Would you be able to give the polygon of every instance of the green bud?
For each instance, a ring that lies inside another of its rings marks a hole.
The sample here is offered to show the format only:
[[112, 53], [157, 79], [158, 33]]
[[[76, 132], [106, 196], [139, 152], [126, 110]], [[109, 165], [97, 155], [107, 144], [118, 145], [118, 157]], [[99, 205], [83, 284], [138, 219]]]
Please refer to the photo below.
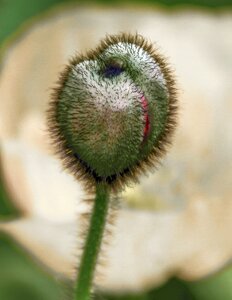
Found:
[[158, 54], [156, 49], [139, 35], [130, 35], [122, 34], [114, 36], [107, 36], [96, 50], [88, 52], [85, 56], [80, 55], [72, 59], [60, 77], [59, 83], [53, 94], [48, 114], [50, 135], [63, 162], [65, 167], [69, 169], [79, 178], [83, 178], [90, 182], [105, 182], [112, 185], [122, 183], [128, 179], [136, 179], [138, 174], [149, 166], [154, 166], [165, 151], [171, 140], [172, 133], [176, 123], [176, 114], [177, 110], [176, 95], [172, 74], [164, 59]]

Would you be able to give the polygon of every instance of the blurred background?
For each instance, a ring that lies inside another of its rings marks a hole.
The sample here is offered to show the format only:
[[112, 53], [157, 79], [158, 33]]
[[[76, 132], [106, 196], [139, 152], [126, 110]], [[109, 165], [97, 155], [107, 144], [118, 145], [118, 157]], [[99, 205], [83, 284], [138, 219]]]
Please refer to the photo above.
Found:
[[[32, 257], [28, 255], [24, 249], [20, 247], [6, 234], [0, 233], [0, 300], [51, 300], [60, 299], [62, 293], [63, 285], [56, 279], [45, 271]], [[166, 284], [146, 292], [140, 294], [115, 296], [111, 295], [96, 295], [97, 299], [131, 299], [177, 300], [227, 300], [232, 299], [232, 268], [228, 267], [218, 273], [196, 282], [187, 282], [174, 278], [170, 279]], [[32, 1], [24, 0], [0, 0], [0, 47], [5, 49], [8, 41], [22, 25], [58, 4], [71, 2], [62, 0], [36, 0]], [[100, 1], [71, 1], [83, 5], [96, 5], [115, 6], [129, 4], [137, 7], [144, 6], [161, 7], [166, 10], [177, 10], [186, 7], [191, 10], [209, 10], [213, 13], [223, 10], [229, 11], [232, 10], [232, 0], [164, 0], [156, 1], [150, 0], [122, 1], [118, 0], [112, 1], [102, 0]], [[20, 211], [13, 204], [8, 194], [2, 175], [0, 175], [0, 221], [8, 220], [20, 216]]]

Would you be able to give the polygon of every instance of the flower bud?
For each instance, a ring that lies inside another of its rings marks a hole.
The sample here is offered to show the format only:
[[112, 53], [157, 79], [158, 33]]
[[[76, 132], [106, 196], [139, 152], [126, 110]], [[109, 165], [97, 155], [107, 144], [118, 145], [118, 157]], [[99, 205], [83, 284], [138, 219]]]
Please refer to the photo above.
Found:
[[149, 166], [154, 166], [165, 151], [171, 140], [172, 133], [176, 123], [176, 114], [177, 110], [176, 93], [172, 73], [165, 61], [153, 46], [139, 35], [132, 35], [122, 34], [114, 36], [107, 36], [96, 50], [88, 52], [85, 56], [81, 55], [74, 57], [62, 73], [53, 94], [48, 113], [50, 135], [63, 162], [65, 167], [69, 169], [79, 178], [83, 178], [90, 182], [105, 182], [112, 185], [122, 183], [128, 179], [136, 179], [138, 174]]

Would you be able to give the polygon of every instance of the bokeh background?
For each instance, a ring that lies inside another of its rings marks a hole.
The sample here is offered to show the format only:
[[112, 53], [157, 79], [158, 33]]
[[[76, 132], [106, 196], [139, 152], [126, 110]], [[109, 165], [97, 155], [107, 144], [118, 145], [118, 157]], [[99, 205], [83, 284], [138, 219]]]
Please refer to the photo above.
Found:
[[[63, 287], [61, 283], [50, 274], [49, 274], [30, 256], [21, 248], [8, 236], [1, 233], [0, 236], [0, 300], [51, 300], [60, 299]], [[227, 300], [232, 299], [232, 268], [228, 267], [214, 275], [197, 282], [186, 282], [173, 278], [163, 286], [154, 289], [147, 292], [134, 295], [123, 295], [119, 296], [107, 295], [97, 295], [96, 297], [100, 299], [128, 299], [185, 300]], [[61, 0], [36, 0], [32, 1], [24, 0], [0, 0], [0, 48], [5, 47], [7, 40], [13, 36], [20, 26], [29, 20], [43, 12], [58, 4], [70, 2]], [[157, 5], [169, 10], [178, 10], [184, 6], [193, 9], [218, 11], [216, 10], [232, 10], [232, 1], [228, 0], [166, 0], [154, 1], [150, 0], [124, 1], [103, 1], [75, 1], [83, 5], [93, 5], [102, 4], [110, 6], [124, 4], [127, 2], [131, 5], [135, 4], [139, 7], [141, 5]], [[19, 216], [20, 212], [13, 205], [9, 198], [3, 179], [0, 176], [0, 221], [8, 220]]]

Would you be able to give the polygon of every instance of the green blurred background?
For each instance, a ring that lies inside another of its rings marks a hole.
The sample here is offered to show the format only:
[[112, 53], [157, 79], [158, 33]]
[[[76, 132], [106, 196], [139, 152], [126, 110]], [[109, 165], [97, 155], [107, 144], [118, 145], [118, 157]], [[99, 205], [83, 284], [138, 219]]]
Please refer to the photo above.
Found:
[[[51, 300], [63, 299], [63, 291], [67, 285], [62, 283], [49, 274], [6, 235], [0, 234], [0, 300]], [[96, 299], [110, 299], [114, 300], [118, 299], [139, 299], [148, 300], [150, 299], [163, 300], [227, 300], [232, 299], [232, 268], [227, 268], [217, 274], [198, 282], [194, 282], [190, 283], [181, 281], [175, 278], [172, 279], [163, 286], [145, 293], [138, 295], [123, 295], [119, 296], [107, 295], [97, 295]], [[47, 10], [57, 4], [71, 2], [62, 0], [0, 0], [0, 48], [9, 36], [17, 30], [21, 24], [30, 18]], [[228, 10], [232, 10], [232, 0], [161, 0], [157, 1], [147, 0], [126, 1], [131, 4], [135, 3], [136, 5], [143, 4], [161, 5], [168, 9], [177, 9], [184, 6], [200, 9], [209, 9], [213, 11], [224, 9]], [[18, 216], [20, 214], [12, 204], [5, 189], [2, 178], [0, 176], [0, 221]], [[109, 5], [118, 5], [123, 2], [125, 5], [125, 1], [116, 0], [112, 1], [102, 0], [100, 1], [73, 1], [82, 5], [87, 3], [89, 5], [99, 3]]]

